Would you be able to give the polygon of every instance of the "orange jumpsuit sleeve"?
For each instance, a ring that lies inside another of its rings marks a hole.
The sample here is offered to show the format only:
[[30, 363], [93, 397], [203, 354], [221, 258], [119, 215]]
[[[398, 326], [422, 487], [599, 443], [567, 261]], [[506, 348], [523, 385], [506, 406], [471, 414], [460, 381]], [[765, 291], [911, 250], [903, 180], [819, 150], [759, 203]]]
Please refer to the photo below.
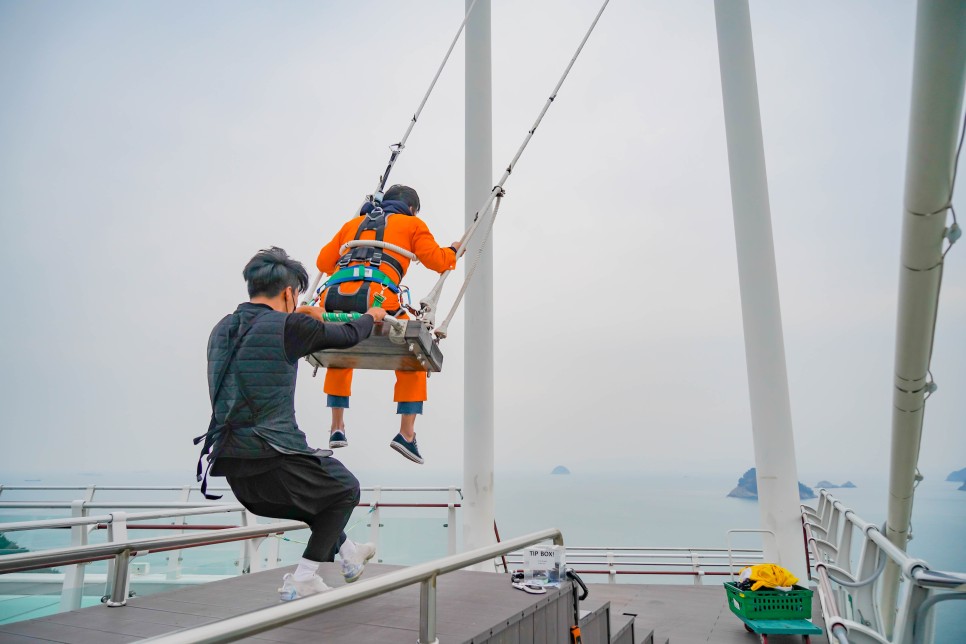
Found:
[[456, 251], [448, 247], [440, 247], [424, 221], [414, 216], [415, 224], [412, 239], [412, 251], [426, 268], [441, 273], [447, 270], [455, 270], [456, 262]]
[[353, 221], [346, 223], [332, 239], [332, 240], [323, 247], [320, 252], [317, 259], [316, 265], [319, 271], [331, 275], [336, 271], [340, 255], [339, 251], [341, 246], [344, 242], [342, 241], [346, 227], [357, 223]]

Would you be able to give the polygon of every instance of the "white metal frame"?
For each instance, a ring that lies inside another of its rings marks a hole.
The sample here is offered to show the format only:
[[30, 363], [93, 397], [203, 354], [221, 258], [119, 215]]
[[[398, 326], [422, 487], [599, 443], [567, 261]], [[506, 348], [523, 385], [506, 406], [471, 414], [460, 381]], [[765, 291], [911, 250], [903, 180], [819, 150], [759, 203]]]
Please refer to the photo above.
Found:
[[[904, 551], [909, 538], [926, 399], [933, 388], [930, 367], [943, 266], [943, 248], [951, 199], [954, 158], [962, 115], [964, 87], [966, 83], [966, 4], [960, 0], [920, 0], [917, 11], [911, 106], [903, 213], [892, 417], [892, 441], [886, 533], [892, 543]], [[894, 606], [898, 595], [900, 570], [887, 564], [883, 592], [886, 604]], [[894, 610], [888, 609], [882, 615], [887, 633], [891, 631]]]
[[[933, 640], [932, 606], [941, 601], [966, 598], [966, 574], [931, 571], [926, 562], [912, 557], [896, 546], [877, 527], [863, 520], [825, 490], [820, 490], [817, 508], [801, 505], [803, 524], [810, 553], [813, 559], [819, 596], [828, 630], [841, 642], [887, 644], [918, 644]], [[887, 562], [899, 569], [904, 581], [895, 616], [895, 630], [885, 618], [886, 613], [895, 609], [895, 604], [881, 594], [885, 577], [882, 573]], [[857, 545], [859, 555], [852, 559]]]
[[[606, 575], [608, 584], [616, 584], [621, 576], [637, 577], [642, 576], [691, 576], [695, 585], [703, 585], [707, 577], [729, 576], [738, 568], [763, 562], [764, 558], [761, 549], [738, 549], [683, 547], [603, 547], [580, 546], [566, 548], [566, 565], [581, 575]], [[507, 562], [511, 569], [523, 566], [523, 552], [512, 552], [507, 557]]]

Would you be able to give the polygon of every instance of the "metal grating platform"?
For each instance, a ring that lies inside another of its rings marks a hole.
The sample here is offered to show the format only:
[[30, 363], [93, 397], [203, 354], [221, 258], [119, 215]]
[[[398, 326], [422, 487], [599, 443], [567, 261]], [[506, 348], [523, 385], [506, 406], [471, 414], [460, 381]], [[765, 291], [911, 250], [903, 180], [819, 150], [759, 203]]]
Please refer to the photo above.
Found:
[[[125, 608], [98, 606], [28, 621], [0, 625], [1, 643], [58, 642], [73, 644], [121, 644], [208, 623], [278, 603], [277, 588], [285, 568], [134, 599]], [[438, 636], [441, 642], [474, 644], [513, 643], [567, 644], [573, 612], [569, 587], [533, 596], [510, 587], [508, 576], [479, 572], [459, 571], [438, 577]], [[417, 641], [419, 622], [419, 585], [412, 585], [239, 641], [299, 643], [322, 641], [333, 644], [379, 644]], [[332, 586], [344, 585], [338, 564], [322, 564], [322, 577]], [[364, 580], [400, 567], [370, 564]], [[586, 644], [607, 644], [593, 639], [585, 639]]]
[[426, 325], [416, 320], [406, 320], [406, 329], [404, 335], [394, 336], [390, 324], [376, 324], [369, 338], [348, 349], [332, 349], [315, 353], [307, 357], [308, 362], [316, 367], [439, 372], [442, 368], [443, 356], [438, 343]]
[[[134, 599], [124, 608], [93, 607], [28, 621], [0, 625], [0, 643], [121, 644], [208, 623], [275, 604], [278, 600], [276, 589], [288, 567]], [[616, 584], [590, 584], [590, 597], [581, 605], [585, 644], [606, 644], [608, 638], [618, 644], [694, 644], [710, 642], [721, 644], [756, 644], [757, 640], [728, 609], [725, 591], [719, 586], [672, 586]], [[543, 595], [531, 595], [511, 588], [506, 575], [461, 571], [438, 577], [439, 640], [443, 643], [489, 644], [504, 643], [567, 644], [573, 612], [568, 588]], [[419, 586], [413, 585], [240, 641], [303, 643], [317, 640], [333, 644], [382, 644], [390, 642], [416, 642], [418, 631]], [[344, 585], [337, 564], [322, 564], [322, 575], [332, 586]], [[370, 564], [365, 579], [399, 567]], [[771, 636], [772, 644], [800, 644], [799, 636]], [[814, 624], [825, 628], [817, 601], [813, 606]], [[811, 637], [814, 644], [829, 644], [824, 635]], [[636, 615], [632, 623], [627, 614]]]

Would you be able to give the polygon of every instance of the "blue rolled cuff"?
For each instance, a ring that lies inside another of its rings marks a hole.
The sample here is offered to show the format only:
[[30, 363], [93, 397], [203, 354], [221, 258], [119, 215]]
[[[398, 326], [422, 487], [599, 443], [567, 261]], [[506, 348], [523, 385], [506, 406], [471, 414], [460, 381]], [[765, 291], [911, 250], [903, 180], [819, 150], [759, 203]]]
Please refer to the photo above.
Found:
[[332, 408], [349, 408], [349, 396], [341, 396], [327, 395], [327, 407]]
[[404, 414], [423, 414], [423, 401], [417, 401], [415, 402], [397, 402], [397, 414], [403, 415]]

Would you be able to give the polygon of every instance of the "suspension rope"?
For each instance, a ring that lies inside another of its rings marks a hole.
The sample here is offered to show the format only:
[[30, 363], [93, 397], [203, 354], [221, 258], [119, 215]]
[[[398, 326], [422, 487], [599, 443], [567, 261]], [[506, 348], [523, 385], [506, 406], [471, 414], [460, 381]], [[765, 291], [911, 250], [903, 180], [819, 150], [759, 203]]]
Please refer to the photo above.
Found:
[[391, 155], [385, 170], [379, 178], [375, 195], [381, 196], [384, 191], [390, 173], [398, 157], [403, 150], [408, 139], [442, 72], [445, 67], [454, 48], [468, 20], [477, 0], [472, 1], [442, 61], [425, 94], [400, 141], [390, 146]]
[[[604, 0], [599, 10], [563, 73], [516, 153], [511, 160], [499, 181], [490, 192], [484, 205], [476, 212], [473, 222], [464, 234], [460, 241], [460, 247], [456, 255], [457, 260], [465, 254], [467, 247], [467, 243], [475, 233], [496, 198], [504, 194], [503, 187], [529, 143], [547, 111], [554, 100], [607, 6], [610, 0]], [[440, 275], [439, 279], [427, 297], [420, 301], [421, 309], [425, 319], [432, 324], [435, 320], [435, 313], [443, 285], [451, 271], [446, 271]], [[480, 213], [484, 213], [484, 217], [480, 217]]]
[[491, 234], [492, 230], [504, 193], [501, 191], [497, 196], [493, 208], [492, 213], [488, 218], [488, 223], [485, 234], [472, 265], [468, 268], [464, 281], [458, 294], [450, 310], [444, 320], [435, 331], [435, 335], [441, 339], [447, 337], [449, 324], [456, 312], [481, 260]]
[[[477, 0], [472, 1], [452, 41], [427, 90], [408, 125], [407, 129], [399, 142], [390, 146], [391, 154], [386, 168], [379, 178], [374, 196], [378, 195], [378, 199], [381, 200], [389, 175], [397, 159], [402, 152], [411, 133], [428, 100], [460, 37], [475, 5]], [[302, 305], [315, 305], [320, 297], [317, 288], [323, 277], [323, 273], [317, 273], [312, 289], [306, 294], [307, 298], [303, 300]], [[371, 196], [367, 201], [371, 200]]]

